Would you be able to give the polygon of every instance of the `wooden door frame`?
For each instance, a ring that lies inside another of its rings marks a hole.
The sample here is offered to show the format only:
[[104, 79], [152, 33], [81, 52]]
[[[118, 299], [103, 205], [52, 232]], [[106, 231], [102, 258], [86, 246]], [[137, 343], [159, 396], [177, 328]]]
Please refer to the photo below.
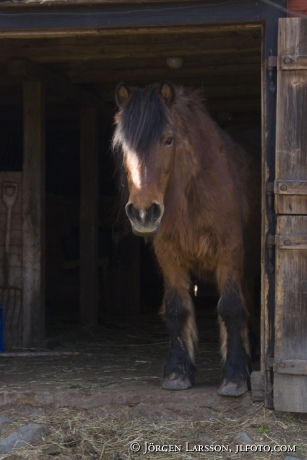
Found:
[[21, 36], [27, 36], [30, 31], [32, 37], [62, 34], [66, 32], [80, 34], [93, 30], [99, 35], [99, 29], [128, 27], [165, 26], [203, 24], [220, 24], [250, 22], [261, 22], [269, 24], [274, 30], [276, 26], [276, 18], [284, 17], [285, 13], [278, 7], [286, 7], [287, 0], [275, 0], [277, 9], [261, 1], [257, 2], [252, 0], [242, 1], [234, 0], [226, 3], [222, 0], [209, 0], [177, 2], [153, 2], [139, 3], [132, 0], [128, 3], [94, 3], [89, 0], [86, 6], [84, 1], [73, 4], [44, 3], [40, 5], [30, 6], [26, 4], [21, 5], [17, 8], [9, 3], [0, 4], [0, 37]]
[[275, 155], [276, 133], [276, 101], [277, 69], [274, 60], [278, 51], [278, 19], [286, 15], [281, 15], [275, 10], [269, 9], [264, 29], [262, 69], [262, 222], [261, 277], [261, 372], [264, 377], [264, 399], [266, 407], [273, 408], [273, 372], [274, 350], [275, 290], [275, 281], [274, 244], [271, 244], [270, 236], [275, 235], [276, 227], [274, 204], [274, 191], [272, 185], [275, 178]]
[[[263, 212], [262, 233], [262, 349], [261, 368], [266, 377], [266, 405], [272, 408], [272, 371], [270, 358], [273, 358], [274, 324], [274, 274], [271, 269], [272, 263], [272, 250], [267, 247], [267, 236], [275, 233], [275, 227], [271, 196], [267, 184], [274, 181], [274, 175], [276, 107], [274, 84], [274, 69], [269, 69], [269, 57], [277, 55], [278, 18], [286, 16], [283, 11], [261, 2], [247, 1], [234, 1], [226, 3], [222, 0], [208, 0], [177, 3], [145, 3], [125, 4], [94, 2], [87, 4], [46, 4], [30, 6], [26, 4], [17, 7], [6, 3], [0, 4], [0, 44], [1, 38], [28, 37], [63, 36], [67, 35], [98, 34], [100, 30], [115, 28], [174, 26], [175, 25], [200, 25], [256, 22], [263, 25], [262, 95], [263, 169], [262, 208]], [[279, 7], [286, 7], [286, 0], [274, 0]]]

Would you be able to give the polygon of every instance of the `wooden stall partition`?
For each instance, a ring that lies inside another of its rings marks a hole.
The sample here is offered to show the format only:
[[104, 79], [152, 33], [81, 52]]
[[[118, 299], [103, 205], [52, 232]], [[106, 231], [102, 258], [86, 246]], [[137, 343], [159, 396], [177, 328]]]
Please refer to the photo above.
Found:
[[275, 337], [274, 370], [274, 406], [276, 410], [295, 412], [307, 412], [307, 160], [307, 132], [306, 128], [307, 112], [307, 20], [296, 18], [288, 18], [279, 20], [278, 65], [276, 164], [276, 175], [274, 187], [275, 197], [275, 208], [277, 215], [277, 224], [275, 240], [276, 247], [275, 292]]
[[45, 87], [41, 82], [23, 82], [24, 126], [24, 147], [23, 170], [23, 346], [28, 347], [34, 347], [41, 346], [44, 340], [45, 326], [45, 262], [44, 252], [45, 248], [44, 231], [45, 187]]
[[80, 320], [83, 325], [95, 325], [98, 321], [98, 214], [98, 198], [99, 194], [98, 187], [98, 114], [95, 108], [87, 107], [81, 109], [81, 150], [80, 154], [81, 184], [80, 219]]
[[[3, 307], [4, 323], [4, 346], [5, 350], [22, 346], [22, 301], [21, 296], [23, 284], [22, 273], [22, 172], [0, 172], [0, 307]], [[8, 258], [7, 262], [5, 262], [5, 247], [7, 250]]]

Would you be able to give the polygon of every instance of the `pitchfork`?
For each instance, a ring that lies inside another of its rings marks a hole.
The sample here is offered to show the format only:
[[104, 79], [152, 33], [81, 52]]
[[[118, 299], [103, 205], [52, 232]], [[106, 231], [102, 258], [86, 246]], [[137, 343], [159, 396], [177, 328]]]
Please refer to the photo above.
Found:
[[3, 284], [0, 288], [0, 304], [4, 309], [4, 327], [5, 335], [9, 340], [10, 343], [16, 342], [20, 339], [19, 335], [20, 331], [21, 299], [21, 289], [17, 287], [9, 285], [9, 278], [10, 270], [9, 266], [11, 226], [12, 214], [12, 209], [16, 201], [18, 192], [18, 184], [13, 182], [3, 182], [3, 201], [7, 209], [4, 253], [3, 276]]

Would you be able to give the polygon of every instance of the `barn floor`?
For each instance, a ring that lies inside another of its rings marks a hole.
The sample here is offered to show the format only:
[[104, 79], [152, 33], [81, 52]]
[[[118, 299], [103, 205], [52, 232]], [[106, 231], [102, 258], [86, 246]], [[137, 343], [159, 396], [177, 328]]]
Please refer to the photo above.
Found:
[[[122, 321], [109, 320], [95, 330], [91, 331], [76, 327], [65, 333], [54, 329], [49, 344], [56, 351], [72, 352], [72, 355], [23, 358], [0, 358], [1, 381], [0, 398], [1, 413], [12, 418], [11, 432], [22, 425], [32, 422], [47, 425], [48, 429], [42, 440], [32, 446], [28, 445], [13, 453], [0, 455], [0, 459], [17, 460], [24, 459], [39, 460], [55, 458], [61, 460], [112, 460], [137, 459], [142, 457], [147, 443], [153, 442], [155, 446], [167, 445], [183, 445], [181, 452], [163, 452], [153, 451], [146, 454], [146, 459], [195, 459], [244, 458], [248, 455], [258, 459], [270, 458], [284, 459], [286, 454], [276, 453], [236, 453], [237, 445], [244, 444], [240, 437], [248, 435], [250, 444], [281, 445], [297, 445], [296, 457], [303, 458], [307, 455], [307, 418], [302, 415], [279, 414], [264, 409], [262, 404], [252, 402], [250, 393], [238, 398], [223, 398], [216, 394], [220, 372], [217, 318], [213, 309], [198, 311], [200, 343], [197, 355], [198, 371], [196, 386], [188, 391], [172, 392], [161, 390], [162, 372], [168, 348], [168, 336], [157, 315]], [[217, 445], [215, 452], [188, 452], [195, 445]], [[139, 442], [141, 452], [133, 452], [129, 447], [132, 441]], [[221, 444], [229, 447], [227, 452], [217, 452]], [[9, 435], [9, 431], [2, 432], [0, 423], [2, 437]]]
[[[130, 415], [139, 415], [140, 410], [145, 416], [148, 409], [151, 418], [156, 416], [177, 417], [177, 411], [165, 408], [165, 402], [173, 399], [173, 403], [196, 397], [195, 406], [192, 410], [191, 402], [183, 409], [183, 414], [196, 415], [195, 410], [201, 411], [201, 404], [198, 398], [203, 396], [204, 391], [213, 397], [212, 405], [216, 406], [215, 390], [218, 385], [220, 373], [220, 361], [217, 324], [215, 310], [209, 308], [204, 314], [198, 313], [200, 344], [197, 354], [198, 371], [197, 382], [192, 395], [190, 391], [174, 393], [161, 390], [163, 368], [169, 348], [168, 335], [159, 317], [155, 314], [122, 321], [106, 320], [104, 325], [91, 330], [85, 329], [77, 326], [65, 332], [53, 326], [47, 343], [52, 352], [72, 353], [69, 355], [29, 357], [13, 357], [0, 359], [2, 398], [1, 405], [10, 404], [10, 399], [16, 397], [20, 403], [33, 401], [46, 406], [53, 402], [58, 406], [65, 405], [81, 407], [97, 407], [109, 414], [115, 415], [126, 399]], [[157, 407], [157, 401], [161, 401], [161, 408]], [[113, 398], [119, 391], [122, 396]], [[155, 406], [150, 409], [151, 399]], [[224, 408], [223, 398], [219, 399]], [[105, 406], [109, 399], [109, 407]]]

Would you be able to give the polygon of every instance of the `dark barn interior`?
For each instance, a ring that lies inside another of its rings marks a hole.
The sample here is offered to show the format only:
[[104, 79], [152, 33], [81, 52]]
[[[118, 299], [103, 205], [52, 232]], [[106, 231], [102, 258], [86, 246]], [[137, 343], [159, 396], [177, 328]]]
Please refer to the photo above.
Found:
[[[157, 317], [163, 289], [161, 277], [148, 245], [131, 235], [124, 235], [118, 216], [118, 197], [110, 145], [115, 110], [114, 89], [120, 80], [130, 85], [141, 86], [167, 79], [175, 83], [201, 89], [211, 114], [222, 127], [238, 135], [239, 140], [253, 147], [260, 146], [261, 100], [262, 24], [241, 23], [227, 25], [178, 26], [125, 29], [106, 29], [96, 33], [52, 34], [28, 38], [2, 39], [0, 59], [0, 131], [0, 171], [22, 171], [23, 133], [23, 85], [22, 66], [14, 60], [25, 59], [50, 76], [61, 76], [102, 101], [102, 109], [99, 113], [98, 132], [99, 157], [98, 178], [99, 199], [98, 206], [98, 323], [103, 326], [107, 318], [140, 318], [145, 315]], [[80, 109], [63, 92], [60, 96], [55, 87], [46, 85], [46, 197], [45, 201], [46, 311], [46, 323], [47, 337], [80, 322], [80, 224], [82, 217], [80, 202], [82, 170], [80, 163]], [[196, 279], [193, 291], [198, 312], [205, 303], [209, 307], [215, 307], [216, 293], [214, 286], [202, 286]], [[16, 221], [16, 234], [11, 241], [12, 247], [20, 244], [21, 224]], [[21, 266], [21, 260], [16, 260], [12, 265], [11, 277]], [[211, 309], [208, 316], [216, 321]]]

